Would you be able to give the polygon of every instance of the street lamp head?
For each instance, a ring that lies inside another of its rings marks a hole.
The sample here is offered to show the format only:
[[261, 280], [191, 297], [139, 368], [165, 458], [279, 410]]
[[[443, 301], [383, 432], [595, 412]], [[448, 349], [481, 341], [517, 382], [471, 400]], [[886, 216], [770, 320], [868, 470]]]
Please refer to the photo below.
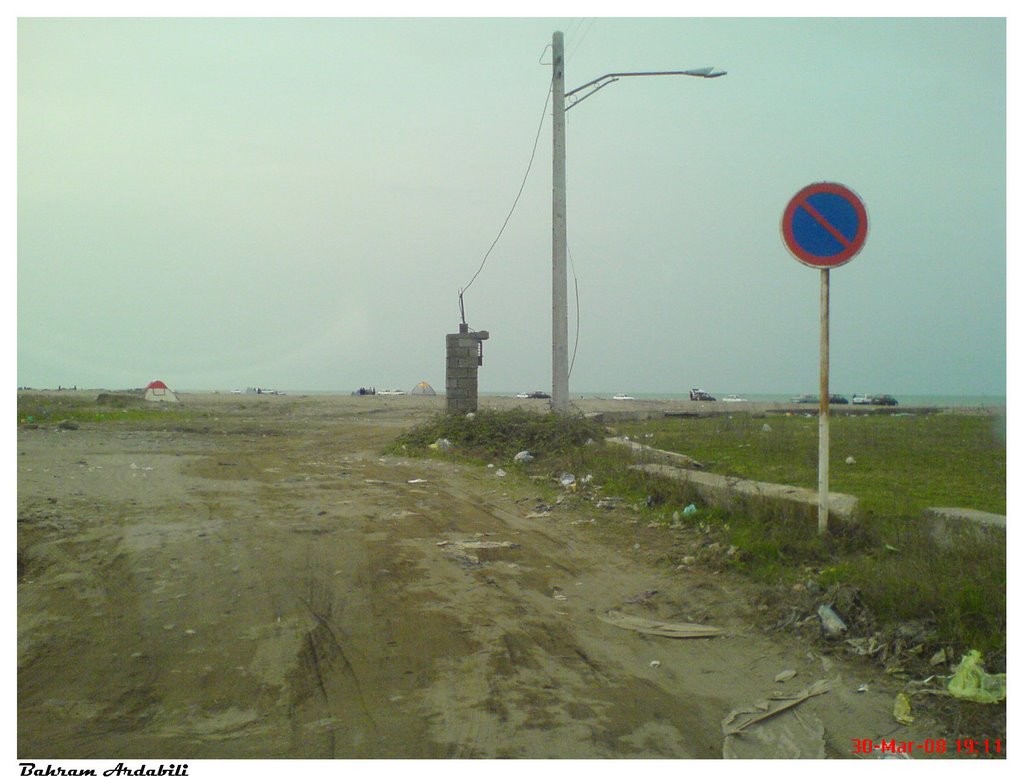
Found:
[[684, 70], [681, 74], [696, 76], [707, 78], [714, 78], [726, 75], [726, 71], [717, 71], [712, 67], [707, 67], [685, 71]]

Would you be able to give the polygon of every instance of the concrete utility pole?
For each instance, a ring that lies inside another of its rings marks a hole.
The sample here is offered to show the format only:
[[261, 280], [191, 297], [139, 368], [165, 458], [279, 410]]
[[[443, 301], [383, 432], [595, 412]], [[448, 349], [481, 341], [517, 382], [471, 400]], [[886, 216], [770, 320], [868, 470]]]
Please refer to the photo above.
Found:
[[552, 255], [552, 409], [557, 413], [568, 414], [568, 341], [566, 187], [565, 95], [563, 34], [555, 31], [552, 44], [553, 64], [553, 198], [552, 231], [553, 242]]
[[[568, 414], [568, 371], [567, 257], [566, 196], [566, 132], [565, 125], [566, 97], [572, 97], [570, 108], [606, 86], [625, 77], [675, 75], [681, 75], [705, 78], [715, 78], [727, 74], [710, 67], [684, 71], [632, 72], [610, 73], [593, 80], [567, 93], [565, 89], [565, 68], [563, 32], [554, 32], [552, 42], [553, 146], [552, 277], [552, 408], [555, 413]], [[588, 90], [584, 95], [578, 96], [581, 91]]]

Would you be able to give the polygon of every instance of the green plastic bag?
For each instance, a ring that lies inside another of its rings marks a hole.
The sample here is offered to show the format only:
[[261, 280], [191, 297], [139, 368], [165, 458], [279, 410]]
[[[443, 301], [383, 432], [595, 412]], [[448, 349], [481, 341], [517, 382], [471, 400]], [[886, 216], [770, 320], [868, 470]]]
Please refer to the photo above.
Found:
[[1004, 700], [1006, 696], [1006, 673], [989, 675], [982, 669], [982, 657], [980, 652], [976, 650], [970, 650], [962, 659], [949, 682], [948, 689], [953, 696], [962, 699], [979, 703], [993, 703]]

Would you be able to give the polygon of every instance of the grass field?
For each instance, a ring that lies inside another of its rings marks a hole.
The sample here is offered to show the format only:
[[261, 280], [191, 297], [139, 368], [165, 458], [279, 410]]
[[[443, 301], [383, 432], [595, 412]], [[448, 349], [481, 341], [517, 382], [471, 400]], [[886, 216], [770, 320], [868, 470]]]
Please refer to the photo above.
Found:
[[[955, 506], [1006, 514], [1006, 446], [1004, 417], [949, 414], [902, 415], [857, 415], [833, 416], [830, 420], [830, 490], [857, 496], [865, 515], [916, 516], [926, 507]], [[782, 416], [755, 418], [745, 413], [732, 416], [674, 419], [620, 425], [617, 430], [654, 447], [684, 453], [702, 462], [709, 471], [769, 482], [817, 488], [818, 442], [818, 417]]]

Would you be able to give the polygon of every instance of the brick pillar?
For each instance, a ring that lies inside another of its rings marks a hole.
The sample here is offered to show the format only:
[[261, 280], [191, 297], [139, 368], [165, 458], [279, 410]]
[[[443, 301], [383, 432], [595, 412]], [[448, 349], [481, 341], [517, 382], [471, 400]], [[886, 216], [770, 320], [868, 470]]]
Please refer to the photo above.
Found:
[[490, 337], [487, 331], [468, 332], [468, 325], [461, 324], [459, 333], [446, 335], [446, 407], [448, 412], [463, 414], [476, 411], [478, 403], [478, 369], [482, 362], [482, 342]]

